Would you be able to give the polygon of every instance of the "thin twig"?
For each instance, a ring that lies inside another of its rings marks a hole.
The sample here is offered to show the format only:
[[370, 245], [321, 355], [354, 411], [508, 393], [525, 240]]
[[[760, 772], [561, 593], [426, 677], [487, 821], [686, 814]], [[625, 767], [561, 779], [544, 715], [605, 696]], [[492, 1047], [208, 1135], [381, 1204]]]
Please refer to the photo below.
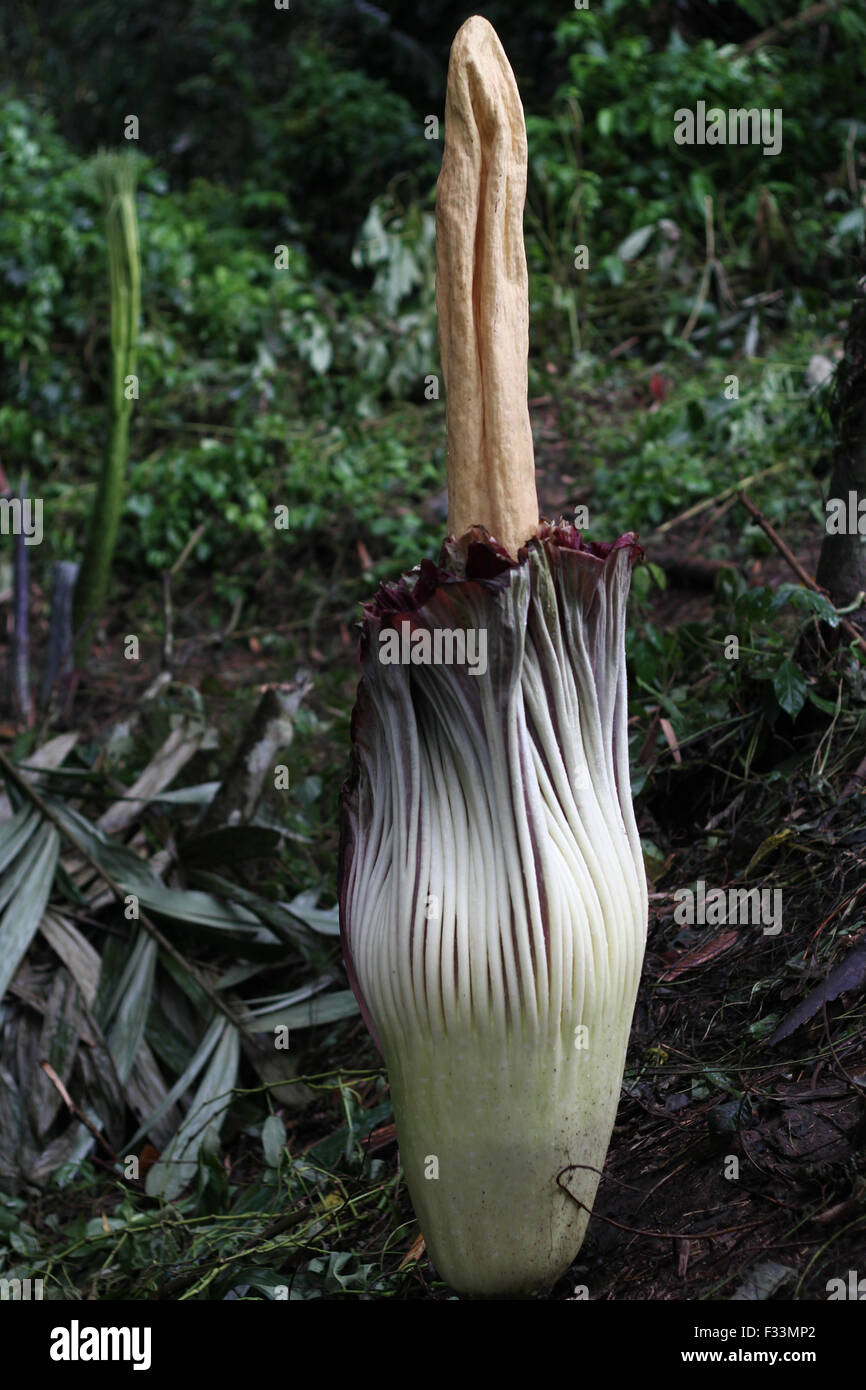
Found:
[[650, 533], [650, 537], [660, 536], [684, 521], [688, 520], [705, 510], [732, 497], [741, 489], [789, 466], [787, 460], [771, 466], [739, 481], [712, 497], [704, 499], [677, 516], [657, 527]]
[[[786, 544], [747, 495], [741, 492], [739, 499], [753, 517], [805, 587], [829, 600], [829, 596], [805, 570]], [[839, 616], [839, 622], [844, 631], [866, 652], [866, 640], [846, 618]]]
[[168, 573], [172, 578], [178, 573], [186, 561], [190, 554], [201, 538], [206, 529], [207, 523], [203, 521], [191, 534], [179, 555], [170, 568]]
[[826, 0], [802, 11], [798, 14], [784, 19], [778, 24], [759, 33], [734, 50], [735, 53], [748, 54], [767, 44], [773, 43], [795, 30], [819, 22], [836, 11], [838, 0]]
[[43, 1060], [39, 1064], [52, 1083], [58, 1091], [67, 1107], [90, 1132], [96, 1140], [106, 1151], [114, 1163], [121, 1163], [120, 1159], [103, 1136], [86, 1115], [73, 1101], [61, 1079], [50, 1064]]
[[579, 1199], [561, 1180], [563, 1174], [577, 1168], [598, 1172], [592, 1165], [576, 1164], [568, 1164], [556, 1174], [557, 1186], [594, 1219], [602, 1221], [628, 1233], [658, 1239], [689, 1240], [701, 1240], [714, 1241], [723, 1235], [748, 1230], [772, 1220], [772, 1216], [738, 1226], [731, 1226], [710, 1231], [694, 1232], [655, 1231], [629, 1226], [594, 1211]]
[[694, 328], [708, 293], [712, 273], [715, 263], [713, 213], [712, 197], [705, 195], [705, 232], [706, 250], [705, 263], [702, 271], [697, 298], [686, 324], [680, 336], [682, 340], [687, 340]]
[[162, 575], [163, 589], [164, 629], [162, 661], [162, 672], [171, 674], [173, 670], [174, 640], [174, 631], [173, 608], [171, 590], [171, 570], [165, 570]]

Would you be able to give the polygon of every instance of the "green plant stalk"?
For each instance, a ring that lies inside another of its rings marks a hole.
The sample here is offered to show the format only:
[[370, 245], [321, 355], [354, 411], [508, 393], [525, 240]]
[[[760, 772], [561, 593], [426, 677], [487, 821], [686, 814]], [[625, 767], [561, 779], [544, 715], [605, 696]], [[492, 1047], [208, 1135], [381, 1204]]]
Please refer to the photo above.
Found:
[[135, 199], [136, 174], [134, 161], [127, 155], [100, 154], [94, 162], [94, 170], [105, 201], [110, 296], [110, 348], [111, 352], [108, 439], [91, 514], [86, 548], [75, 595], [76, 664], [83, 664], [90, 646], [94, 627], [104, 611], [119, 526], [129, 447], [129, 430], [134, 401], [126, 396], [126, 378], [135, 374], [141, 294], [140, 250]]

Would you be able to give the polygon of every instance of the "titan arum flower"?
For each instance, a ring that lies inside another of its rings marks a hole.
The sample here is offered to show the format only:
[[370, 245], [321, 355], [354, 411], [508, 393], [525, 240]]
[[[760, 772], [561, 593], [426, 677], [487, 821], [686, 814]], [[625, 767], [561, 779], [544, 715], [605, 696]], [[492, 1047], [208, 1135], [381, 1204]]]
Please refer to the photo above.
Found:
[[631, 567], [641, 551], [631, 533], [610, 544], [587, 543], [570, 523], [539, 522], [527, 398], [528, 300], [522, 220], [526, 180], [526, 134], [516, 83], [498, 39], [486, 19], [466, 21], [452, 47], [447, 89], [444, 160], [437, 190], [437, 300], [447, 401], [449, 532], [438, 566], [427, 560], [365, 605], [361, 641], [362, 677], [352, 723], [353, 768], [345, 789], [340, 875], [341, 925], [349, 978], [388, 1068], [403, 1169], [430, 1256], [442, 1277], [466, 1296], [520, 1296], [548, 1288], [568, 1268], [580, 1248], [613, 1127], [642, 961], [647, 917], [646, 879], [630, 795], [624, 631]]

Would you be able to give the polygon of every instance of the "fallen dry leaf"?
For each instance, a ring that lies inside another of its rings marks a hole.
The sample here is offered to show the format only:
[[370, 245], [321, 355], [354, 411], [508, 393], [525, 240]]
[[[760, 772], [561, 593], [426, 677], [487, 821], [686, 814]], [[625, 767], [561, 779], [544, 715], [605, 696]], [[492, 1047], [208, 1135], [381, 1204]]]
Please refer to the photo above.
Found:
[[670, 722], [667, 718], [661, 717], [659, 723], [666, 741], [671, 749], [675, 763], [682, 764], [682, 757], [674, 730]]
[[685, 952], [659, 979], [663, 982], [670, 982], [686, 970], [706, 963], [726, 951], [737, 942], [739, 934], [735, 929], [723, 933], [709, 941], [701, 944]]
[[416, 1239], [399, 1266], [400, 1270], [411, 1264], [418, 1262], [424, 1256], [426, 1249], [424, 1237], [420, 1234]]

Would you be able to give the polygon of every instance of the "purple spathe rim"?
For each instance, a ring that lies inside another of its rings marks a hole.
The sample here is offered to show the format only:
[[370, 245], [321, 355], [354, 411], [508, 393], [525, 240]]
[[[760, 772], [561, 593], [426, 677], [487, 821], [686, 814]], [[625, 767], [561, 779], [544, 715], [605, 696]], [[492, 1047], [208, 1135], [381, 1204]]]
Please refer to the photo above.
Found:
[[449, 536], [443, 545], [438, 564], [424, 558], [414, 570], [395, 581], [381, 583], [373, 598], [362, 605], [365, 618], [381, 618], [393, 613], [416, 611], [426, 604], [439, 587], [472, 581], [493, 589], [500, 589], [507, 584], [509, 574], [527, 561], [530, 549], [539, 545], [552, 546], [577, 553], [586, 558], [598, 561], [600, 573], [609, 557], [621, 549], [630, 548], [632, 566], [645, 557], [636, 532], [625, 533], [612, 542], [584, 541], [580, 530], [568, 521], [554, 523], [542, 520], [536, 533], [519, 551], [517, 560], [481, 526], [473, 527], [458, 539]]

